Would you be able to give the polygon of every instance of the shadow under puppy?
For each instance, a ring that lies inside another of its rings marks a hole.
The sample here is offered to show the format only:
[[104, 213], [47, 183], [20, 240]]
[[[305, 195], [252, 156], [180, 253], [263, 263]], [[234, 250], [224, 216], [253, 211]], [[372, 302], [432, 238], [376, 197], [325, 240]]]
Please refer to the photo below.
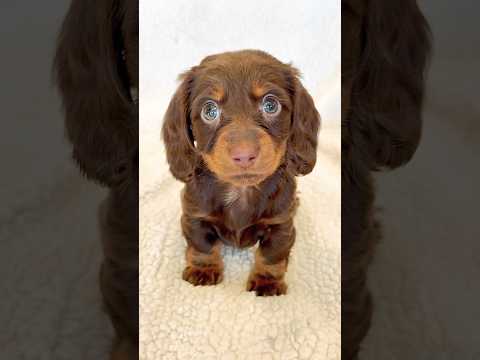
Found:
[[243, 247], [259, 244], [255, 257], [255, 264], [248, 279], [247, 290], [262, 296], [285, 294], [287, 287], [284, 280], [289, 254], [295, 239], [293, 218], [297, 204], [295, 176], [309, 174], [316, 163], [317, 135], [320, 123], [320, 117], [310, 96], [300, 82], [298, 70], [261, 51], [245, 50], [209, 56], [180, 77], [182, 82], [172, 99], [165, 116], [162, 132], [170, 169], [175, 178], [185, 183], [182, 193], [183, 214], [181, 220], [183, 234], [187, 241], [186, 262], [183, 279], [195, 285], [211, 285], [219, 283], [223, 276], [223, 263], [220, 252], [221, 244]]

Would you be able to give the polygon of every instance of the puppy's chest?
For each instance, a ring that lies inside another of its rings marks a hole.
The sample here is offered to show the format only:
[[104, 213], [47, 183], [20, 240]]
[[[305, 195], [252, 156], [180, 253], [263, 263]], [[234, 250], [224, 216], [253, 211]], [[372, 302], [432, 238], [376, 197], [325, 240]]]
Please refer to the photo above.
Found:
[[258, 228], [263, 226], [258, 222], [262, 219], [262, 214], [264, 210], [262, 204], [263, 203], [261, 193], [251, 189], [229, 187], [219, 194], [222, 196], [218, 199], [220, 202], [217, 214], [218, 216], [214, 224], [219, 236], [224, 243], [238, 247], [246, 247], [254, 245], [257, 241]]
[[221, 195], [221, 210], [223, 214], [224, 224], [226, 227], [233, 231], [242, 229], [256, 222], [261, 214], [262, 213], [260, 196], [253, 189], [245, 188], [230, 187], [225, 189]]

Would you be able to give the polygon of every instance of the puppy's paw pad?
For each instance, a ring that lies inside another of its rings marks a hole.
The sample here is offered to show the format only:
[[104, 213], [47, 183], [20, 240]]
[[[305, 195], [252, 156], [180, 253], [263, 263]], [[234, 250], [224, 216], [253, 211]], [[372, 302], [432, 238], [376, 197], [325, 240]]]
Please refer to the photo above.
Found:
[[215, 285], [221, 282], [223, 278], [223, 273], [221, 269], [217, 266], [195, 267], [189, 266], [184, 269], [182, 279], [196, 286], [199, 285], [203, 286], [208, 285]]
[[287, 285], [283, 280], [279, 280], [274, 278], [259, 274], [252, 274], [247, 283], [247, 291], [255, 291], [257, 296], [276, 296], [286, 294], [287, 289]]

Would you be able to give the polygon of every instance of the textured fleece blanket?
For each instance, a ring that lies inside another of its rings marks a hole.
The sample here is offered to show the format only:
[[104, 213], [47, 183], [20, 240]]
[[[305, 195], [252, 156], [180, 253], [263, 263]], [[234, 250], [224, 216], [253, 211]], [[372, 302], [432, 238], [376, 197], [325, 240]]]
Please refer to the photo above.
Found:
[[298, 180], [298, 188], [301, 204], [296, 217], [297, 239], [292, 252], [286, 279], [290, 287], [286, 296], [263, 298], [246, 291], [246, 282], [253, 259], [253, 250], [239, 250], [224, 248], [225, 276], [222, 284], [212, 287], [195, 287], [180, 278], [185, 265], [184, 252], [186, 245], [180, 230], [180, 191], [183, 185], [172, 178], [165, 161], [163, 146], [158, 139], [158, 133], [144, 137], [141, 145], [140, 196], [140, 360], [165, 359], [340, 359], [340, 125], [335, 123], [325, 125], [321, 131], [317, 165], [311, 174]]

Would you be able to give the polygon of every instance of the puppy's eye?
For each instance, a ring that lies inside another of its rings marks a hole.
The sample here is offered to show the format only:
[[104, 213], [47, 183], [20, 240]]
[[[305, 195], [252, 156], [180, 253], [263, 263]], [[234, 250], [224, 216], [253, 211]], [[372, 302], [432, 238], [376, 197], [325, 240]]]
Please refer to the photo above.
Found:
[[212, 122], [218, 119], [220, 115], [220, 110], [218, 106], [215, 102], [210, 100], [205, 103], [202, 108], [201, 115], [203, 120], [207, 122]]
[[277, 115], [281, 110], [281, 105], [277, 98], [273, 95], [268, 94], [264, 97], [262, 101], [261, 110], [266, 114], [270, 116], [275, 115]]

